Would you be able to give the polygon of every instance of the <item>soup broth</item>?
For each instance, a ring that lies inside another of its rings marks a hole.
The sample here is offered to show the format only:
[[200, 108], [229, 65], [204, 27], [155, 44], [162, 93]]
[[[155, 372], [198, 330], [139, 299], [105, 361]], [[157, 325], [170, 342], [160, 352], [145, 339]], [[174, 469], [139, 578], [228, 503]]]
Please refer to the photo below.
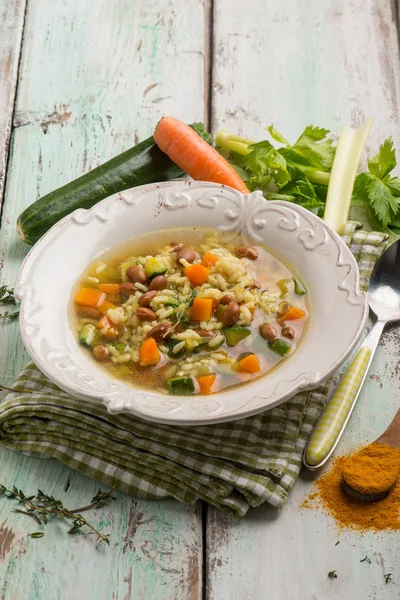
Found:
[[239, 234], [203, 228], [180, 228], [143, 234], [132, 241], [107, 250], [87, 267], [74, 289], [71, 305], [73, 326], [85, 351], [113, 376], [135, 387], [173, 395], [211, 394], [244, 384], [265, 375], [293, 354], [304, 335], [309, 317], [309, 304], [306, 286], [287, 264], [262, 246], [256, 246]]

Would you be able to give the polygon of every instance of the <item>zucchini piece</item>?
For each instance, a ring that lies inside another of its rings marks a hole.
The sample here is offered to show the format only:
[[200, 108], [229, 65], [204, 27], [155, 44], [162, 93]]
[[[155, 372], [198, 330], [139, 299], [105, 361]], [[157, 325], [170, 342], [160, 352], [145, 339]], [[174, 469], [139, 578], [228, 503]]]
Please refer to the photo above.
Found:
[[293, 278], [294, 284], [294, 290], [296, 294], [301, 296], [306, 294], [307, 292], [307, 290], [300, 278], [295, 277]]
[[165, 302], [165, 306], [168, 307], [176, 307], [180, 306], [180, 302], [175, 298], [171, 297], [168, 301]]
[[153, 258], [149, 258], [144, 267], [145, 273], [149, 279], [165, 273], [167, 269], [163, 260], [156, 257], [151, 257]]
[[179, 351], [177, 353], [173, 353], [173, 348], [180, 343], [183, 341], [175, 338], [169, 338], [167, 341], [167, 353], [170, 358], [175, 358], [173, 359], [179, 358], [183, 355], [185, 350], [185, 346]]
[[243, 352], [238, 355], [235, 362], [232, 366], [232, 370], [236, 372], [239, 370], [240, 370], [240, 364], [239, 366], [240, 361], [244, 359], [246, 357], [251, 355], [255, 355], [255, 353], [254, 352], [246, 351], [247, 352]]
[[222, 328], [222, 331], [225, 336], [226, 342], [228, 346], [232, 347], [234, 346], [247, 337], [251, 334], [250, 329], [244, 327], [238, 326], [233, 326], [228, 328]]
[[85, 324], [80, 332], [79, 338], [81, 343], [91, 348], [93, 348], [97, 345], [101, 343], [101, 337], [96, 327], [92, 324]]
[[293, 280], [289, 279], [282, 279], [278, 281], [277, 282], [276, 284], [280, 291], [280, 296], [281, 298], [287, 295], [289, 290], [288, 289], [288, 284]]
[[212, 338], [204, 337], [199, 343], [193, 350], [193, 354], [197, 354], [201, 352], [213, 351], [215, 349], [208, 347], [209, 340], [210, 342]]
[[286, 356], [289, 352], [291, 348], [291, 346], [289, 343], [282, 339], [278, 339], [271, 343], [268, 344], [271, 350], [281, 356]]
[[236, 360], [237, 364], [239, 362], [247, 356], [254, 354], [254, 352], [246, 351], [248, 352], [244, 352], [238, 355]]
[[[17, 222], [17, 230], [20, 238], [28, 244], [32, 245], [55, 224], [64, 217], [76, 210], [81, 208], [88, 209], [110, 195], [136, 186], [174, 179], [184, 175], [183, 170], [170, 160], [168, 156], [157, 147], [152, 136], [75, 180], [42, 197], [27, 208], [19, 215]], [[191, 127], [197, 131], [207, 141], [209, 135], [201, 124], [194, 123]]]
[[114, 345], [116, 346], [114, 346], [118, 352], [123, 353], [125, 352], [126, 344], [120, 343], [116, 344]]
[[193, 395], [195, 392], [195, 387], [194, 383], [193, 378], [189, 377], [182, 377], [170, 379], [166, 382], [166, 386], [169, 394], [176, 395]]

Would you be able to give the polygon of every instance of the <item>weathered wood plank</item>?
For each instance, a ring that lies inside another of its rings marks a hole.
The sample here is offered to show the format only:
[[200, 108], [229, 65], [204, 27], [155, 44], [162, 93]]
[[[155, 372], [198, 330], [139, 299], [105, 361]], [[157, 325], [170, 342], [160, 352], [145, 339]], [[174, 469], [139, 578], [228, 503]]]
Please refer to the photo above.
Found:
[[[0, 256], [4, 264], [1, 279], [13, 286], [20, 263], [29, 248], [18, 239], [15, 229], [17, 214], [38, 197], [72, 179], [148, 136], [161, 115], [171, 113], [187, 121], [202, 120], [206, 114], [207, 27], [209, 3], [192, 0], [137, 2], [125, 0], [91, 2], [74, 0], [55, 3], [50, 0], [30, 0], [27, 12], [6, 195], [0, 241]], [[173, 502], [147, 503], [119, 494], [114, 506], [100, 510], [95, 518], [99, 526], [112, 533], [112, 547], [94, 551], [92, 536], [71, 538], [62, 532], [63, 525], [49, 524], [44, 539], [29, 540], [25, 534], [37, 526], [12, 513], [6, 499], [0, 499], [0, 597], [24, 599], [83, 598], [105, 598], [199, 599], [202, 593], [202, 528], [200, 510]], [[7, 485], [15, 484], [33, 491], [39, 486], [62, 498], [67, 505], [81, 505], [97, 491], [98, 483], [71, 471], [55, 461], [35, 460], [2, 450], [0, 454], [1, 470], [0, 480]], [[15, 321], [0, 325], [0, 382], [7, 384], [13, 380], [27, 360]], [[66, 489], [72, 472], [71, 486]]]
[[[337, 131], [341, 122], [358, 124], [371, 115], [375, 121], [369, 144], [373, 151], [387, 135], [392, 135], [398, 149], [400, 144], [398, 32], [390, 1], [334, 0], [323, 2], [316, 0], [277, 3], [272, 0], [253, 0], [250, 7], [238, 2], [233, 10], [230, 0], [216, 0], [214, 31], [213, 129], [223, 127], [260, 140], [265, 134], [261, 128], [272, 122], [291, 140], [310, 122]], [[299, 503], [310, 488], [310, 477], [306, 474], [297, 484], [286, 507], [279, 513], [268, 507], [259, 507], [242, 520], [227, 517], [212, 509], [208, 511], [207, 544], [207, 599], [224, 600], [271, 598], [278, 600], [362, 598], [396, 599], [398, 595], [397, 584], [385, 584], [383, 574], [389, 572], [396, 573], [400, 553], [393, 534], [372, 535], [338, 534], [332, 522], [324, 515], [299, 511]], [[340, 453], [377, 437], [387, 425], [398, 406], [398, 336], [394, 331], [385, 335], [357, 408], [339, 448]], [[328, 579], [327, 572], [337, 569], [338, 579]], [[370, 556], [373, 564], [359, 562], [366, 554]]]
[[[175, 501], [145, 502], [133, 499], [122, 493], [114, 493], [116, 500], [108, 503], [105, 507], [85, 513], [86, 518], [102, 533], [110, 533], [110, 546], [101, 545], [96, 549], [96, 536], [86, 533], [68, 536], [68, 523], [53, 521], [43, 528], [24, 515], [13, 514], [12, 510], [16, 505], [12, 499], [0, 498], [0, 597], [5, 599], [32, 600], [61, 599], [65, 600], [86, 599], [90, 600], [168, 598], [183, 600], [201, 598], [201, 511], [201, 504], [191, 510]], [[2, 468], [1, 478], [7, 486], [15, 485], [28, 493], [36, 493], [38, 485], [44, 487], [43, 491], [61, 499], [68, 508], [86, 505], [99, 489], [98, 483], [53, 461], [16, 455], [9, 450], [1, 453]], [[44, 530], [45, 536], [40, 539], [30, 539], [27, 533]]]
[[25, 9], [25, 0], [5, 0], [0, 9], [0, 125], [0, 210], [2, 202], [5, 174], [11, 129], [12, 118], [15, 96], [18, 64], [20, 55]]

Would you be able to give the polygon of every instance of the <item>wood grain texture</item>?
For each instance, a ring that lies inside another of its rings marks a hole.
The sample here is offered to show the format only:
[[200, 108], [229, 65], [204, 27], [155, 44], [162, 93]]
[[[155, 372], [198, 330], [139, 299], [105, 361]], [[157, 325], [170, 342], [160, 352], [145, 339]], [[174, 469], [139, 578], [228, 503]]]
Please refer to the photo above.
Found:
[[[15, 229], [17, 215], [38, 197], [87, 171], [148, 136], [161, 116], [170, 112], [186, 121], [203, 120], [207, 113], [206, 92], [208, 1], [187, 0], [116, 1], [66, 0], [62, 3], [49, 0], [30, 0], [27, 10], [6, 192], [0, 239], [1, 280], [13, 285], [20, 265], [29, 248], [18, 239]], [[93, 536], [68, 537], [63, 524], [50, 523], [43, 539], [27, 538], [27, 532], [36, 530], [38, 526], [26, 517], [12, 513], [10, 501], [0, 498], [0, 598], [23, 600], [84, 599], [156, 599], [196, 600], [202, 597], [202, 529], [200, 509], [171, 502], [144, 502], [118, 493], [115, 505], [99, 510], [93, 517], [103, 531], [111, 531], [112, 547], [95, 550]], [[85, 504], [97, 490], [100, 484], [68, 469], [56, 461], [31, 459], [2, 449], [0, 453], [0, 481], [7, 485], [16, 485], [33, 493], [38, 487], [62, 498], [68, 506]], [[27, 360], [16, 322], [3, 322], [0, 326], [0, 382], [7, 385], [12, 382]]]
[[[174, 501], [156, 502], [143, 502], [115, 492], [115, 499], [102, 508], [84, 514], [102, 533], [110, 533], [110, 546], [101, 545], [96, 549], [95, 536], [85, 533], [67, 536], [68, 524], [61, 521], [50, 521], [48, 525], [41, 527], [24, 515], [13, 514], [14, 501], [1, 497], [0, 505], [0, 598], [22, 600], [80, 600], [167, 599], [185, 600], [201, 598], [201, 507], [190, 509]], [[72, 508], [86, 505], [98, 490], [98, 483], [51, 460], [30, 458], [4, 450], [1, 455], [1, 479], [7, 485], [15, 485], [33, 494], [40, 485], [48, 493], [60, 498], [67, 507]], [[30, 539], [27, 533], [44, 530], [45, 535], [42, 539]]]
[[[374, 152], [385, 137], [392, 134], [396, 147], [400, 149], [399, 106], [399, 54], [396, 15], [390, 0], [302, 0], [278, 3], [271, 0], [253, 0], [250, 11], [246, 4], [236, 3], [234, 12], [230, 0], [216, 0], [215, 5], [212, 115], [214, 132], [220, 126], [256, 139], [262, 139], [266, 136], [262, 128], [272, 122], [292, 140], [310, 123], [338, 130], [342, 122], [356, 125], [372, 115], [375, 120], [368, 147]], [[311, 488], [312, 475], [303, 474], [294, 489], [287, 505], [279, 513], [269, 507], [260, 507], [241, 520], [227, 517], [210, 508], [208, 512], [207, 543], [207, 599], [212, 600], [256, 600], [270, 598], [277, 600], [338, 600], [342, 598], [392, 600], [398, 597], [400, 553], [395, 534], [339, 534], [330, 518], [318, 513], [300, 511], [299, 504]], [[386, 427], [398, 408], [398, 374], [400, 350], [398, 331], [392, 329], [385, 334], [355, 411], [336, 453], [341, 453], [376, 438]], [[383, 575], [391, 571], [397, 583], [385, 584]], [[338, 579], [327, 579], [330, 570], [337, 570]], [[359, 562], [366, 554], [371, 557], [371, 564]]]
[[18, 63], [19, 61], [25, 10], [25, 0], [4, 0], [0, 6], [0, 210], [2, 202], [5, 174], [11, 130], [12, 116], [14, 105], [16, 87]]

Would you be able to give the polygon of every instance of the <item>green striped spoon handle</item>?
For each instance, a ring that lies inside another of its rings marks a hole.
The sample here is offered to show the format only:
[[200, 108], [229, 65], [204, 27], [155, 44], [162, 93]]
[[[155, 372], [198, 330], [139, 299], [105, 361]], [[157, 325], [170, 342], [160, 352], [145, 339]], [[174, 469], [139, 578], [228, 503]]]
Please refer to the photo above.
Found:
[[378, 320], [374, 325], [360, 347], [321, 416], [310, 436], [303, 455], [303, 465], [310, 470], [316, 470], [323, 466], [331, 456], [337, 445], [347, 424], [356, 402], [370, 366], [386, 322]]

